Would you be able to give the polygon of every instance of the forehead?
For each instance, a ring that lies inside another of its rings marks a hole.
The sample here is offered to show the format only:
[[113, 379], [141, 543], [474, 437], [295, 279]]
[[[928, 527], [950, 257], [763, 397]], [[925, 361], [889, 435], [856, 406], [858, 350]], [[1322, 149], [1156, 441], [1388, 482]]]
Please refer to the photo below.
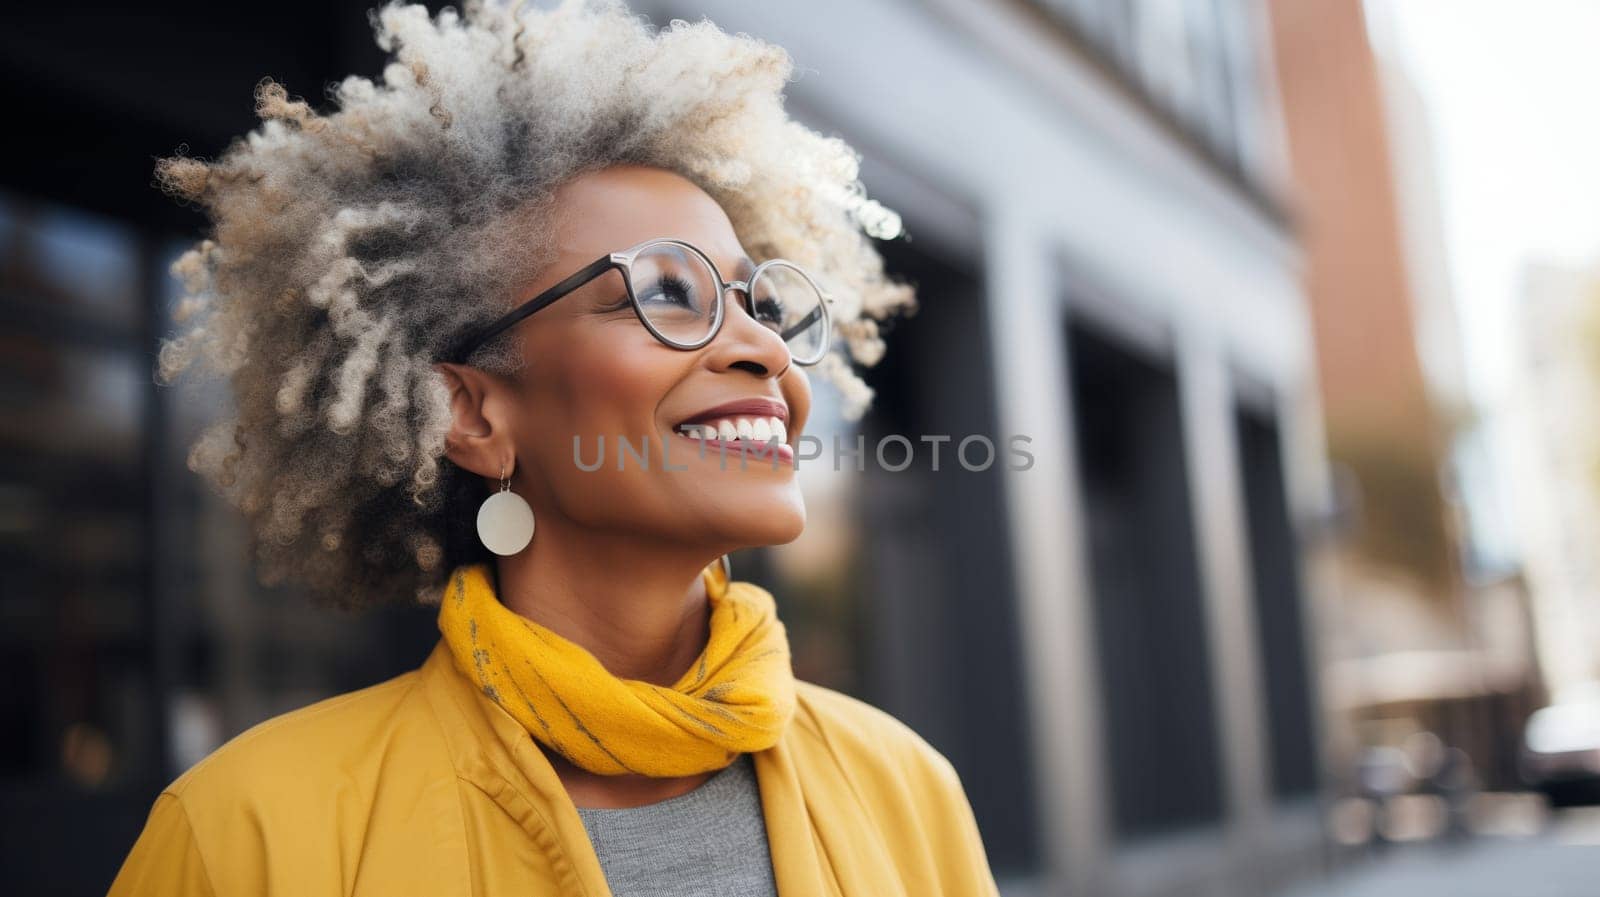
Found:
[[632, 246], [649, 238], [668, 237], [686, 240], [706, 252], [719, 266], [728, 265], [723, 276], [729, 276], [745, 254], [725, 212], [716, 201], [692, 182], [678, 174], [660, 169], [635, 166], [617, 166], [581, 175], [556, 191], [557, 246], [561, 254], [586, 261]]

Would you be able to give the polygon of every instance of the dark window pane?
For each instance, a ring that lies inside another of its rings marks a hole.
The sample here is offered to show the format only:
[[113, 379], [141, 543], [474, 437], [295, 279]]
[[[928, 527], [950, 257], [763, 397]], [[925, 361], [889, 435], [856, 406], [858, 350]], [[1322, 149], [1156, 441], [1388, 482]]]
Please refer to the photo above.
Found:
[[1274, 795], [1284, 798], [1313, 793], [1318, 785], [1303, 617], [1303, 603], [1297, 545], [1288, 508], [1278, 426], [1271, 417], [1241, 410], [1235, 417], [1246, 505], [1258, 648], [1266, 697]]
[[1074, 324], [1068, 330], [1076, 424], [1107, 747], [1110, 762], [1115, 831], [1125, 839], [1219, 820], [1222, 810], [1217, 739], [1206, 631], [1194, 537], [1177, 384], [1173, 374]]

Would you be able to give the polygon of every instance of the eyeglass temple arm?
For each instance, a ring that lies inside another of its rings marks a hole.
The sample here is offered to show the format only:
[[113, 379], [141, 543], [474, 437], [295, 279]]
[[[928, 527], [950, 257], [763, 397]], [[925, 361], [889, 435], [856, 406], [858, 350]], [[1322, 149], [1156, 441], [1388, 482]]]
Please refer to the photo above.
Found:
[[441, 361], [460, 364], [479, 346], [545, 307], [550, 305], [614, 267], [622, 267], [609, 255], [599, 259], [556, 284], [485, 327], [471, 332], [440, 357]]
[[780, 337], [786, 342], [794, 336], [804, 331], [809, 325], [813, 323], [824, 313], [820, 305], [794, 325], [782, 331]]

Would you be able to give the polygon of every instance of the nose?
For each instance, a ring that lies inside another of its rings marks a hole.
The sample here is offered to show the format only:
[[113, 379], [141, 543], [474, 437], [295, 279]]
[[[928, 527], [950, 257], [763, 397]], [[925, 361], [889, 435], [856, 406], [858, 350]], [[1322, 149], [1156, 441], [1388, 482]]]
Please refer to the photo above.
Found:
[[[757, 321], [751, 311], [751, 299], [747, 282], [736, 281], [728, 284], [724, 291], [725, 306], [723, 323], [717, 335], [707, 347], [711, 354], [708, 360], [721, 369], [744, 369], [764, 378], [785, 371], [792, 360], [788, 346], [776, 332]], [[737, 292], [743, 301], [727, 301], [728, 292]]]

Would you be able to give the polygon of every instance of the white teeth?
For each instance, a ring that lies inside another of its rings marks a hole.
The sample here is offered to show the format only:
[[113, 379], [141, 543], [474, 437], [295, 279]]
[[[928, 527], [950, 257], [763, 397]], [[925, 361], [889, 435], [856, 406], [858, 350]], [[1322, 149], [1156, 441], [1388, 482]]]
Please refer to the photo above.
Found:
[[758, 418], [730, 418], [712, 422], [681, 424], [677, 430], [690, 438], [727, 441], [743, 440], [765, 443], [775, 440], [781, 444], [787, 444], [787, 429], [783, 421], [776, 417]]

